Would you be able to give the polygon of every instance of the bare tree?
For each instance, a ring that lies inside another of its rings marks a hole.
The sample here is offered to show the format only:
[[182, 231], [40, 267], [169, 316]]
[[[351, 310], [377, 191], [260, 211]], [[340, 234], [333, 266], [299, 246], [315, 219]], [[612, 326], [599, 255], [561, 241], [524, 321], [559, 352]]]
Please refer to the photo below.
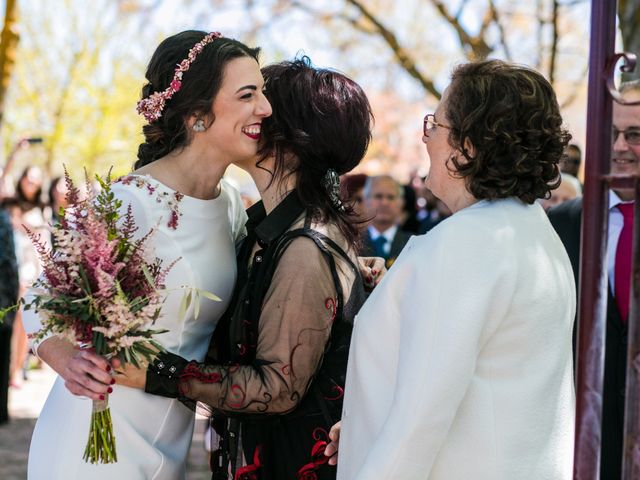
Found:
[[[369, 0], [344, 0], [330, 4], [297, 0], [271, 0], [272, 18], [283, 18], [296, 12], [304, 12], [324, 27], [339, 30], [332, 38], [338, 43], [338, 38], [345, 39], [351, 30], [351, 39], [342, 41], [338, 48], [344, 50], [363, 43], [362, 34], [384, 45], [392, 63], [411, 77], [434, 99], [439, 99], [441, 94], [434, 73], [438, 73], [437, 57], [445, 64], [451, 60], [451, 55], [444, 58], [440, 46], [446, 47], [449, 52], [454, 44], [449, 39], [446, 44], [436, 45], [440, 38], [435, 41], [435, 49], [424, 49], [430, 30], [437, 24], [439, 29], [448, 29], [449, 37], [459, 46], [458, 55], [469, 60], [478, 60], [493, 56], [532, 64], [545, 72], [552, 83], [565, 78], [566, 71], [583, 72], [583, 66], [567, 66], [560, 56], [564, 55], [562, 38], [571, 28], [566, 24], [578, 21], [573, 18], [573, 6], [586, 1], [538, 0], [533, 6], [512, 0], [460, 0], [456, 2], [441, 0], [425, 0], [415, 3], [416, 15], [406, 14], [400, 24], [392, 14], [394, 7], [392, 3]], [[414, 31], [415, 35], [407, 35], [408, 21], [416, 23], [422, 20], [423, 26]], [[576, 46], [569, 45], [567, 49], [575, 57]], [[568, 89], [567, 102], [573, 101], [572, 89]], [[247, 8], [251, 8], [255, 0], [246, 0]], [[528, 43], [526, 47], [521, 46], [524, 38]], [[211, 0], [218, 6], [221, 0]], [[262, 25], [269, 24], [263, 17]], [[527, 57], [521, 58], [524, 51]]]
[[19, 38], [17, 31], [18, 6], [16, 0], [6, 0], [4, 24], [0, 39], [0, 125], [1, 125], [3, 117], [5, 99], [15, 61], [15, 53]]

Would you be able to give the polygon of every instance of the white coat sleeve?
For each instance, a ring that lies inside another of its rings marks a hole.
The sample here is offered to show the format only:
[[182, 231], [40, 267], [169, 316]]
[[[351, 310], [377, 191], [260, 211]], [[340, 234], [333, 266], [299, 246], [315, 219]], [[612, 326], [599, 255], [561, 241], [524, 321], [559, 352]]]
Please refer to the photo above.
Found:
[[506, 314], [514, 291], [515, 265], [509, 258], [510, 252], [497, 242], [491, 232], [477, 232], [483, 228], [474, 229], [471, 239], [458, 229], [447, 229], [444, 224], [427, 248], [420, 246], [407, 253], [414, 256], [408, 261], [397, 261], [393, 268], [404, 269], [394, 273], [395, 282], [381, 285], [397, 313], [397, 320], [400, 324], [400, 349], [396, 384], [388, 385], [395, 391], [389, 417], [384, 421], [381, 433], [374, 439], [364, 463], [356, 476], [357, 480], [428, 478], [438, 452], [446, 438], [473, 375], [477, 357], [485, 341], [498, 326]]

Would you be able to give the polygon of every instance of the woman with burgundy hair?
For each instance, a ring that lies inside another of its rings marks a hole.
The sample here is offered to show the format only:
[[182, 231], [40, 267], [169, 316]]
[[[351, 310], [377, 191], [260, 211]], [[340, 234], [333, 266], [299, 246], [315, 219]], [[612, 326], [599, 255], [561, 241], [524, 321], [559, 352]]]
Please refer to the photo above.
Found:
[[[365, 155], [371, 136], [372, 115], [368, 99], [360, 87], [343, 74], [311, 66], [308, 57], [264, 67], [265, 93], [273, 108], [273, 115], [263, 122], [261, 150], [256, 158], [234, 162], [253, 177], [263, 200], [248, 210], [248, 235], [238, 255], [238, 283], [232, 305], [218, 325], [208, 359], [204, 364], [185, 355], [161, 354], [146, 371], [127, 369], [127, 376], [118, 377], [119, 382], [146, 388], [147, 392], [182, 400], [187, 403], [202, 402], [218, 413], [218, 428], [222, 436], [222, 445], [211, 464], [219, 466], [213, 478], [226, 478], [229, 462], [236, 478], [270, 480], [303, 478], [334, 479], [336, 473], [323, 454], [329, 428], [340, 416], [353, 318], [365, 299], [363, 282], [356, 265], [357, 214], [340, 200], [338, 176], [354, 169]], [[246, 465], [235, 464], [241, 451]]]

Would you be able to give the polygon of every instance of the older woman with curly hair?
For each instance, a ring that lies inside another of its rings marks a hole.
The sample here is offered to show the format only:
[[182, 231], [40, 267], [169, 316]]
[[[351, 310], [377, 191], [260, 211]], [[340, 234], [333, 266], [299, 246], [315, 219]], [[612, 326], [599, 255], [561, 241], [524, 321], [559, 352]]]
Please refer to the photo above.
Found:
[[[563, 128], [557, 100], [550, 84], [538, 73], [528, 68], [499, 61], [486, 61], [458, 66], [435, 114], [425, 116], [423, 139], [432, 162], [427, 185], [454, 213], [424, 236], [413, 237], [361, 310], [356, 321], [349, 358], [337, 477], [344, 480], [387, 479], [506, 479], [567, 479], [571, 477], [574, 419], [571, 334], [575, 310], [575, 290], [571, 266], [565, 250], [536, 199], [544, 197], [559, 184], [558, 163], [570, 136]], [[331, 432], [334, 440], [325, 453], [331, 455], [337, 446], [338, 426]]]

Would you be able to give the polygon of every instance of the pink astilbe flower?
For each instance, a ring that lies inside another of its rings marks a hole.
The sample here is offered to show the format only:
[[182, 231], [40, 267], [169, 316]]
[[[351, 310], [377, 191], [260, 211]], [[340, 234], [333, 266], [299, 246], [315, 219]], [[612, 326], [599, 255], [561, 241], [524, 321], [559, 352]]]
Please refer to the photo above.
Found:
[[92, 288], [94, 289], [93, 294], [97, 297], [103, 297], [111, 294], [118, 274], [125, 264], [122, 262], [117, 261], [117, 255], [118, 239], [108, 240], [108, 231], [105, 225], [95, 216], [93, 212], [89, 212], [85, 220], [85, 226], [87, 235], [84, 239], [82, 265]]

